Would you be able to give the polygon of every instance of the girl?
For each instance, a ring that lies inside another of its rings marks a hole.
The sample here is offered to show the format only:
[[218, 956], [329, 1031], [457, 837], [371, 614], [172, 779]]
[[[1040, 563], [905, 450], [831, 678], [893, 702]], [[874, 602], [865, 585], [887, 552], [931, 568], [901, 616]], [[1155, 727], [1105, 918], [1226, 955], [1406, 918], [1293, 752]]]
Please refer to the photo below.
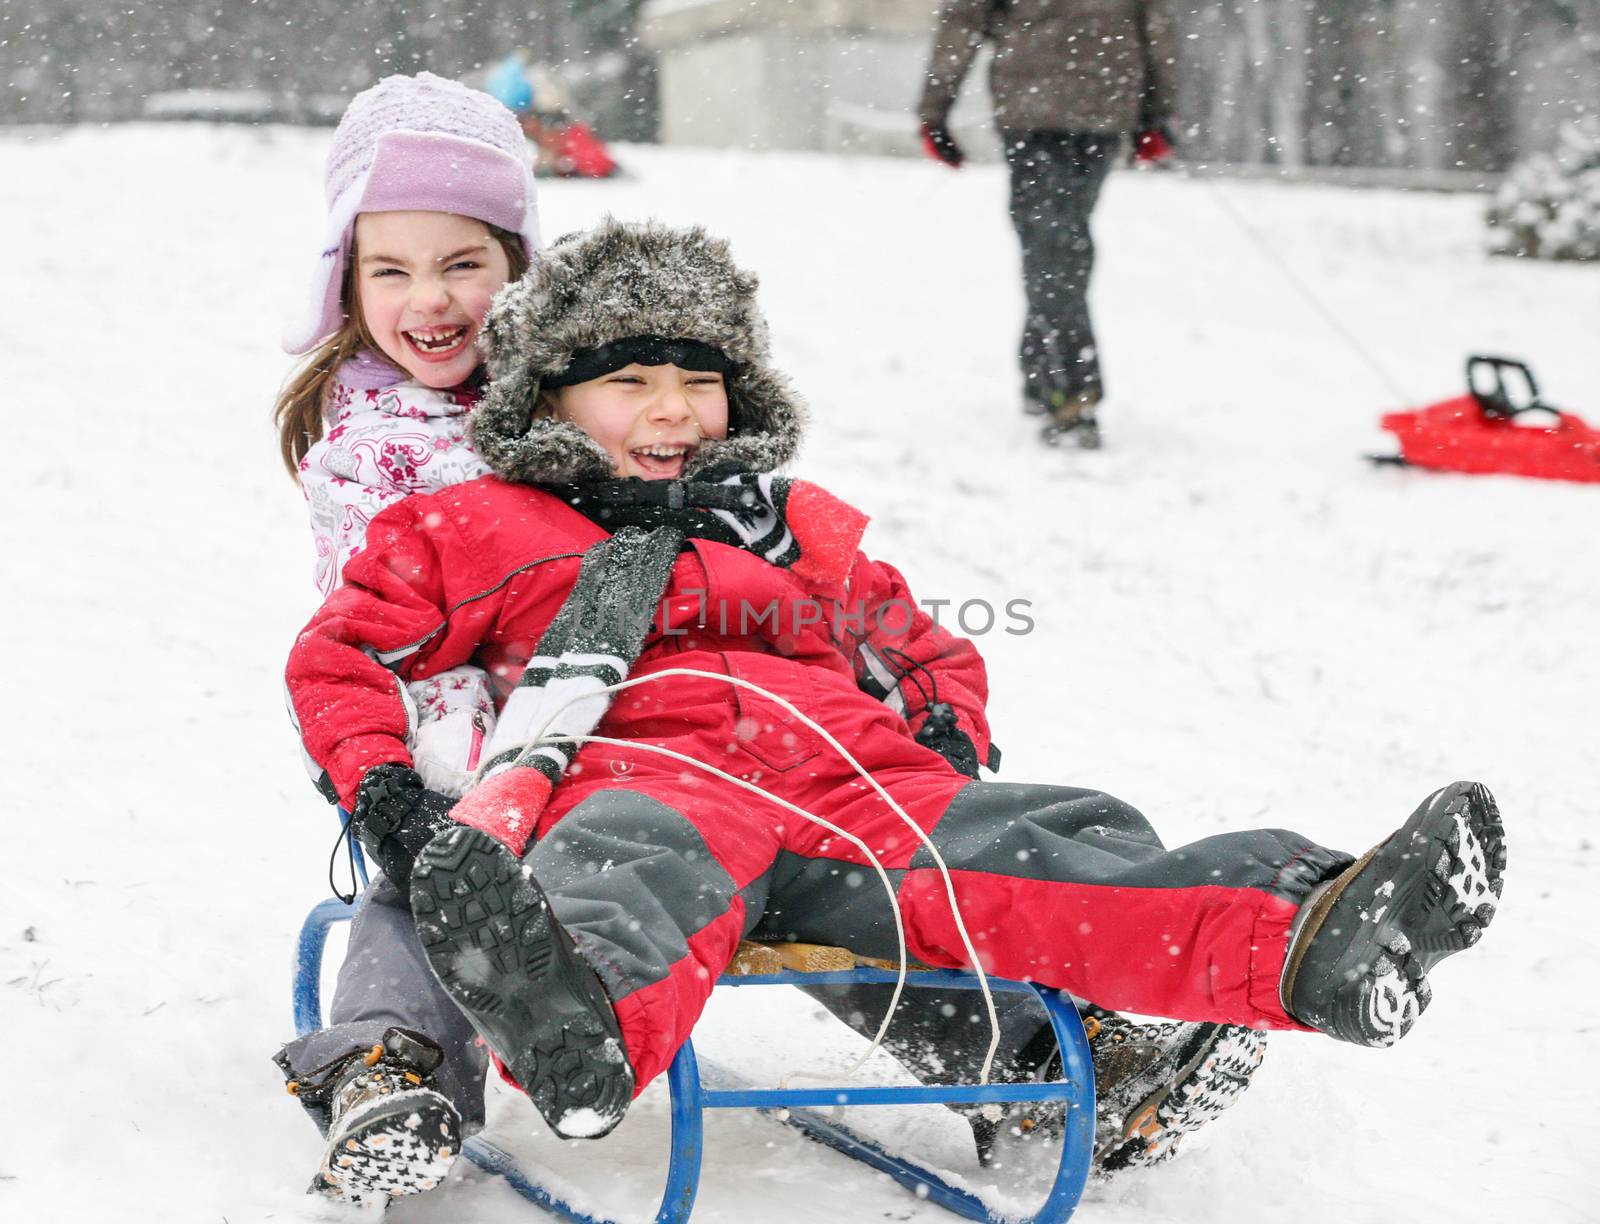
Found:
[[[283, 460], [299, 479], [309, 505], [317, 553], [316, 582], [325, 595], [339, 586], [345, 564], [362, 549], [372, 516], [413, 493], [435, 490], [487, 473], [464, 435], [466, 415], [478, 398], [481, 376], [478, 337], [493, 294], [525, 270], [539, 243], [535, 188], [521, 131], [511, 112], [487, 95], [426, 73], [388, 78], [353, 99], [335, 132], [325, 174], [329, 221], [307, 303], [284, 337], [290, 353], [311, 355], [281, 395], [276, 410]], [[276, 1059], [329, 1140], [314, 1187], [352, 1199], [424, 1189], [442, 1177], [463, 1128], [481, 1120], [484, 1062], [467, 1022], [427, 977], [400, 887], [405, 875], [392, 866], [363, 896], [332, 1004], [330, 1028], [285, 1046]], [[491, 685], [480, 667], [462, 664], [397, 689], [408, 755], [434, 792], [457, 796], [470, 778], [495, 717]]]
[[[855, 551], [865, 517], [814, 486], [769, 475], [795, 453], [803, 416], [798, 400], [771, 364], [753, 281], [703, 232], [611, 223], [555, 246], [491, 311], [485, 337], [493, 381], [470, 426], [477, 449], [497, 475], [394, 505], [372, 523], [367, 548], [294, 645], [286, 679], [306, 750], [410, 882], [417, 932], [433, 973], [561, 1135], [593, 1137], [614, 1127], [636, 1091], [667, 1066], [744, 933], [843, 944], [872, 956], [909, 955], [937, 967], [982, 962], [994, 973], [1044, 982], [1111, 1006], [1205, 1023], [1316, 1031], [1359, 1044], [1389, 1045], [1408, 1032], [1432, 996], [1426, 974], [1440, 959], [1473, 945], [1496, 911], [1505, 860], [1500, 816], [1483, 786], [1458, 782], [1431, 795], [1400, 829], [1359, 860], [1282, 829], [1227, 833], [1169, 852], [1140, 813], [1105, 794], [1065, 787], [978, 782], [961, 766], [989, 755], [984, 669], [975, 649], [923, 616], [898, 572]], [[504, 705], [476, 787], [450, 811], [451, 828], [394, 793], [410, 764], [398, 686], [471, 661], [521, 680]], [[872, 682], [890, 658], [924, 678], [914, 691]], [[892, 898], [873, 884], [876, 866], [892, 873]]]
[[[466, 415], [476, 401], [481, 377], [477, 339], [490, 301], [499, 289], [522, 274], [539, 242], [535, 188], [520, 129], [511, 113], [488, 95], [424, 72], [415, 77], [392, 76], [354, 98], [335, 133], [326, 173], [329, 225], [306, 307], [284, 337], [288, 352], [311, 355], [280, 397], [276, 413], [284, 462], [298, 476], [309, 506], [317, 555], [315, 580], [324, 596], [339, 585], [343, 564], [362, 547], [371, 516], [400, 498], [487, 474], [463, 435]], [[460, 795], [495, 715], [489, 685], [480, 670], [466, 666], [409, 688], [419, 719], [411, 742], [419, 771], [435, 790]]]

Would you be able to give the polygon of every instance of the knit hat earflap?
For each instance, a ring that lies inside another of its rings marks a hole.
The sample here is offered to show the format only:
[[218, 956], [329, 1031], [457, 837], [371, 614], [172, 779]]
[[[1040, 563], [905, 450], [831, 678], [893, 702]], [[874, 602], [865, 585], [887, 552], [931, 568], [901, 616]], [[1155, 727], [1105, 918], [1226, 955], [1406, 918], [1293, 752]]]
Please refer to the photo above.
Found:
[[363, 212], [420, 210], [455, 213], [519, 234], [530, 260], [539, 245], [536, 188], [525, 137], [513, 114], [490, 95], [424, 71], [413, 77], [392, 75], [354, 97], [336, 129], [324, 174], [329, 220], [306, 300], [286, 328], [283, 345], [292, 355], [308, 352], [339, 329], [345, 317], [340, 294], [356, 216]]
[[795, 458], [806, 421], [806, 407], [781, 373], [771, 367], [767, 325], [756, 302], [757, 278], [734, 265], [727, 244], [698, 227], [678, 228], [655, 222], [631, 223], [608, 218], [592, 230], [556, 240], [522, 279], [499, 293], [480, 334], [491, 381], [467, 428], [482, 459], [505, 480], [548, 484], [610, 479], [614, 472], [607, 452], [574, 423], [558, 420], [540, 411], [541, 392], [636, 360], [726, 371], [731, 425], [726, 440], [705, 440], [683, 470], [684, 480], [719, 471], [770, 472]]

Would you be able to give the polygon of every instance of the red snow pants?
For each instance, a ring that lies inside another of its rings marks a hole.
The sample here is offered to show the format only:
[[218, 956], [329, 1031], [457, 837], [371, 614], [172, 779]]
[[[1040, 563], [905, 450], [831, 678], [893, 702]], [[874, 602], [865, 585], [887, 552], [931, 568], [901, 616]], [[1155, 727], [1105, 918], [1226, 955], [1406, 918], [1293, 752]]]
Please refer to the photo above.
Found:
[[[742, 937], [822, 942], [890, 958], [897, 950], [890, 898], [860, 848], [787, 809], [688, 765], [647, 751], [662, 745], [752, 783], [847, 830], [870, 847], [890, 874], [911, 958], [942, 968], [968, 964], [943, 880], [926, 845], [836, 751], [770, 699], [713, 679], [673, 677], [619, 693], [597, 733], [631, 741], [630, 747], [586, 744], [553, 796], [525, 858], [561, 921], [609, 989], [640, 1088], [669, 1065]], [[1264, 830], [1218, 835], [1169, 852], [1140, 813], [1105, 794], [1075, 788], [972, 781], [912, 739], [904, 721], [843, 676], [767, 654], [690, 652], [663, 663], [735, 676], [782, 695], [843, 743], [931, 840], [946, 862], [969, 934], [987, 972], [1059, 987], [1109, 1009], [1269, 1028], [1302, 1028], [1282, 1007], [1277, 993], [1291, 920], [1308, 890], [1353, 860], [1287, 831]]]

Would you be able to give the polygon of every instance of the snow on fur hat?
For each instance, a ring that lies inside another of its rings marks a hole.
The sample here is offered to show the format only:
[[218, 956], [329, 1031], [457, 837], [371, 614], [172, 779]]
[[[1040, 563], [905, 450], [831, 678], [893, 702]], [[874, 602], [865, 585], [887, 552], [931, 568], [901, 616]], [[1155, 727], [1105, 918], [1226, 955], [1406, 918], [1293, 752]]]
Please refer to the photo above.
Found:
[[794, 458], [803, 432], [807, 411], [784, 377], [770, 366], [768, 329], [755, 300], [757, 277], [733, 265], [727, 242], [709, 237], [702, 228], [674, 228], [656, 222], [628, 223], [608, 218], [593, 230], [564, 237], [547, 248], [522, 280], [500, 292], [486, 319], [481, 336], [491, 380], [467, 427], [480, 456], [500, 477], [529, 484], [611, 478], [612, 460], [578, 425], [538, 414], [540, 394], [548, 379], [559, 379], [573, 363], [603, 345], [643, 337], [695, 342], [719, 350], [728, 360], [729, 438], [704, 442], [683, 471], [686, 479], [729, 464], [745, 471], [768, 472]]
[[519, 234], [530, 259], [539, 245], [536, 188], [526, 142], [517, 120], [498, 100], [465, 85], [424, 72], [412, 77], [395, 75], [354, 96], [336, 129], [324, 173], [329, 223], [306, 301], [286, 329], [282, 345], [290, 354], [306, 353], [341, 327], [344, 317], [340, 294], [356, 216], [362, 212], [419, 210], [457, 213]]

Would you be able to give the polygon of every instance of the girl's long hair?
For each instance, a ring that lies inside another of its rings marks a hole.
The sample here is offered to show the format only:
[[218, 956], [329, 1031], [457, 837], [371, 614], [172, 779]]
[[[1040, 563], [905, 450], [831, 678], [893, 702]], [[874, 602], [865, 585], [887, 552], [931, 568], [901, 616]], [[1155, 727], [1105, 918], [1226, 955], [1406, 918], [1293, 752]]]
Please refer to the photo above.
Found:
[[[346, 315], [340, 329], [314, 349], [280, 392], [274, 410], [282, 459], [291, 475], [298, 479], [300, 461], [324, 433], [323, 407], [334, 375], [341, 365], [364, 350], [382, 353], [365, 325], [359, 306], [359, 289], [354, 275], [358, 262], [354, 239], [342, 277], [340, 299]], [[499, 242], [507, 257], [509, 266], [508, 283], [516, 281], [526, 272], [529, 262], [520, 235], [489, 224], [490, 235]]]

